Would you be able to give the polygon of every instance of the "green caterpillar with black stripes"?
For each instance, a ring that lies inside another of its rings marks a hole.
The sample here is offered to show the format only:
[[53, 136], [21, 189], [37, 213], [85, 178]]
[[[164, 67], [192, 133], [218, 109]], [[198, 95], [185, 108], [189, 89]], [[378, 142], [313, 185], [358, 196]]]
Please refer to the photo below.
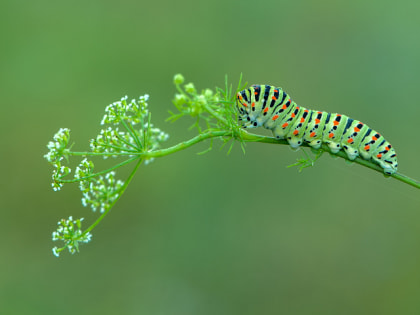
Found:
[[263, 127], [272, 131], [274, 136], [278, 139], [286, 139], [292, 148], [296, 149], [304, 142], [315, 149], [319, 149], [323, 143], [327, 144], [332, 153], [336, 153], [343, 149], [351, 161], [360, 155], [364, 160], [372, 160], [383, 168], [385, 174], [390, 175], [395, 174], [398, 165], [395, 150], [387, 140], [380, 134], [361, 122], [350, 118], [345, 115], [307, 109], [298, 105], [280, 88], [268, 85], [254, 85], [249, 88], [237, 93], [237, 106], [239, 114], [239, 120], [244, 128]]

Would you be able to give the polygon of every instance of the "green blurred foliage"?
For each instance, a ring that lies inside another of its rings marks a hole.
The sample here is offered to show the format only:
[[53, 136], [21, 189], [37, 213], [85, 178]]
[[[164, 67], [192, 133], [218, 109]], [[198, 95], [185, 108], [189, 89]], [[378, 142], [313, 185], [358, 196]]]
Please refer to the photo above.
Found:
[[398, 151], [400, 172], [419, 179], [417, 132], [420, 110], [417, 104], [420, 67], [419, 2], [414, 0], [390, 1], [185, 1], [0, 1], [0, 65], [2, 153], [1, 258], [0, 314], [273, 314], [416, 314], [420, 312], [420, 220], [419, 191], [359, 166], [349, 166], [342, 160], [323, 156], [314, 167], [301, 172], [286, 167], [301, 155], [284, 146], [249, 144], [245, 156], [237, 145], [230, 156], [216, 149], [203, 156], [195, 155], [206, 147], [206, 143], [157, 161], [140, 170], [125, 195], [101, 225], [93, 231], [93, 240], [74, 256], [64, 254], [58, 259], [52, 256], [50, 235], [59, 219], [73, 215], [91, 222], [96, 216], [81, 206], [78, 188], [69, 186], [55, 194], [50, 187], [50, 168], [42, 156], [51, 137], [61, 127], [70, 127], [77, 148], [84, 150], [98, 130], [105, 106], [127, 94], [130, 98], [149, 93], [154, 124], [171, 135], [170, 144], [192, 137], [194, 133], [186, 129], [190, 122], [164, 123], [174, 92], [172, 80], [174, 74], [180, 72], [199, 89], [223, 85], [225, 73], [235, 84], [241, 72], [249, 83], [271, 84], [283, 87], [297, 103], [310, 108], [343, 113], [360, 120], [384, 134]]

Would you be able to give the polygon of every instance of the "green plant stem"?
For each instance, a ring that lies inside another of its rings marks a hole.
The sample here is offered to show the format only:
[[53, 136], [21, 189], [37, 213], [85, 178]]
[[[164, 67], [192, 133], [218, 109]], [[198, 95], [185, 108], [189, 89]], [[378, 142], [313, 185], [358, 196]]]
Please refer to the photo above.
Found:
[[204, 105], [204, 106], [207, 112], [218, 120], [222, 122], [224, 125], [228, 127], [229, 126], [228, 122], [225, 118], [221, 116], [215, 111], [207, 104]]
[[420, 190], [420, 182], [405, 175], [397, 172], [398, 173], [393, 174], [392, 177], [398, 180], [408, 184], [416, 188], [419, 188]]
[[[116, 153], [111, 155], [136, 155], [143, 159], [147, 159], [161, 157], [186, 149], [198, 143], [211, 138], [222, 137], [232, 137], [240, 141], [247, 142], [255, 142], [286, 145], [289, 145], [287, 141], [283, 139], [276, 139], [272, 137], [263, 136], [250, 133], [242, 129], [236, 132], [231, 130], [217, 131], [208, 130], [195, 137], [168, 148], [148, 152], [128, 153]], [[342, 149], [334, 155], [355, 163], [369, 168], [383, 174], [383, 169], [378, 165], [372, 161], [365, 160], [359, 157], [352, 161], [348, 159], [346, 154]], [[400, 173], [394, 173], [391, 177], [414, 187], [420, 189], [420, 182], [405, 175]], [[70, 152], [70, 155], [110, 155], [108, 154], [100, 153], [76, 152]], [[326, 152], [330, 152], [330, 151], [327, 145], [323, 144], [321, 149]], [[309, 144], [303, 143], [302, 146], [310, 148]], [[127, 161], [126, 161], [120, 164], [127, 164]], [[118, 167], [122, 165], [119, 164]]]
[[[142, 146], [141, 143], [135, 133], [131, 124], [129, 127], [126, 122], [123, 120], [122, 119], [122, 124], [127, 131], [133, 139], [135, 139], [137, 145], [141, 150]], [[127, 144], [133, 148], [133, 149], [137, 149], [136, 147], [131, 144], [127, 142], [124, 142]]]
[[[81, 180], [85, 180], [91, 178], [101, 175], [105, 174], [118, 168], [130, 163], [139, 158], [140, 157], [136, 156], [132, 158], [131, 158], [120, 163], [112, 167], [96, 173], [91, 174], [91, 175], [75, 179], [69, 180], [60, 180], [61, 183], [69, 183], [80, 182]], [[132, 155], [134, 154], [129, 154]]]
[[[162, 157], [185, 149], [197, 143], [210, 138], [232, 136], [232, 131], [208, 131], [189, 140], [169, 148], [158, 150], [144, 154], [145, 157]], [[255, 142], [276, 144], [289, 145], [287, 141], [283, 139], [276, 139], [272, 137], [268, 137], [249, 133], [244, 130], [240, 130], [240, 134], [233, 135], [235, 138], [240, 139], [245, 142]], [[359, 157], [352, 161], [349, 160], [345, 152], [342, 150], [335, 155], [347, 160], [369, 168], [383, 174], [383, 169], [378, 165], [372, 161], [365, 160]], [[398, 173], [394, 173], [391, 177], [414, 187], [420, 189], [420, 182], [405, 175]], [[324, 144], [321, 149], [326, 152], [330, 152], [328, 146]], [[308, 144], [304, 143], [302, 146], [310, 148]]]
[[[279, 140], [272, 137], [267, 137], [253, 134], [243, 131], [241, 135], [242, 140], [248, 142], [256, 142], [276, 144], [281, 144], [288, 145], [287, 141], [283, 139]], [[352, 161], [347, 157], [346, 153], [342, 149], [337, 153], [333, 155], [335, 155], [342, 158], [347, 160], [369, 168], [383, 174], [383, 169], [378, 165], [372, 161], [365, 160], [359, 157]], [[398, 180], [414, 187], [420, 189], [420, 182], [405, 175], [397, 172], [390, 176], [397, 180]], [[321, 149], [326, 152], [330, 152], [330, 151], [327, 145], [323, 144]], [[302, 146], [310, 148], [309, 144], [303, 143]]]
[[127, 156], [132, 155], [130, 156], [137, 155], [140, 153], [137, 151], [133, 151], [117, 152], [113, 153], [105, 152], [85, 152], [69, 151], [67, 154], [67, 155], [72, 156], [104, 156], [108, 157], [117, 156]]
[[138, 158], [138, 161], [136, 165], [130, 175], [124, 183], [124, 185], [122, 186], [117, 198], [113, 201], [109, 208], [92, 224], [84, 231], [81, 237], [81, 238], [91, 231], [93, 229], [94, 229], [113, 207], [114, 205], [120, 198], [121, 197], [131, 181], [140, 165], [143, 160], [144, 159]]
[[165, 156], [188, 148], [195, 144], [210, 138], [232, 136], [232, 131], [225, 130], [227, 131], [207, 131], [189, 140], [180, 143], [176, 145], [165, 149], [157, 150], [145, 153], [141, 155], [147, 158], [152, 158]]

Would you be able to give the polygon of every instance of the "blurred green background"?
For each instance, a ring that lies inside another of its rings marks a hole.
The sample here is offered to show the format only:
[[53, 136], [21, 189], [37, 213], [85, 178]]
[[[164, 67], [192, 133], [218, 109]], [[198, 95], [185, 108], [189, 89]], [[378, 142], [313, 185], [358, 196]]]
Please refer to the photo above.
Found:
[[202, 157], [195, 154], [208, 146], [202, 144], [159, 160], [141, 168], [124, 196], [107, 217], [93, 232], [93, 240], [76, 255], [63, 254], [57, 259], [52, 254], [51, 234], [58, 220], [69, 216], [86, 217], [86, 225], [97, 217], [82, 206], [77, 186], [66, 186], [58, 194], [50, 189], [51, 169], [42, 156], [46, 153], [46, 144], [60, 127], [69, 127], [77, 150], [86, 150], [90, 138], [95, 137], [106, 105], [127, 94], [131, 98], [148, 93], [154, 124], [170, 134], [169, 146], [194, 135], [187, 127], [192, 122], [184, 120], [172, 125], [165, 122], [174, 92], [172, 76], [179, 71], [199, 89], [223, 85], [225, 73], [235, 84], [241, 72], [247, 82], [282, 86], [301, 106], [346, 114], [362, 121], [384, 134], [397, 150], [401, 173], [420, 179], [418, 137], [420, 65], [420, 2], [416, 1], [187, 1], [4, 1], [0, 2], [0, 70], [2, 152], [0, 313], [5, 314], [374, 314], [420, 314], [420, 195], [418, 190], [358, 165], [348, 165], [342, 160], [323, 156], [316, 166], [301, 173], [286, 167], [303, 154], [284, 146], [249, 144], [245, 156], [237, 145], [229, 156], [217, 148]]

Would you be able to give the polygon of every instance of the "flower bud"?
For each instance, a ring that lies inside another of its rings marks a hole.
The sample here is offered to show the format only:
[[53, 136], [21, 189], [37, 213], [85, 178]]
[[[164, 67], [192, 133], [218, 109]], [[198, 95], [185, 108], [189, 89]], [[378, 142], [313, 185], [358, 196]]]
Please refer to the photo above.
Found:
[[184, 78], [182, 74], [177, 74], [173, 77], [175, 78], [173, 79], [175, 84], [178, 85], [182, 84], [184, 82]]
[[190, 93], [191, 94], [195, 93], [195, 91], [196, 91], [193, 83], [189, 83], [184, 86], [186, 92]]
[[209, 89], [207, 89], [204, 91], [204, 95], [205, 97], [210, 99], [213, 95], [213, 91]]

